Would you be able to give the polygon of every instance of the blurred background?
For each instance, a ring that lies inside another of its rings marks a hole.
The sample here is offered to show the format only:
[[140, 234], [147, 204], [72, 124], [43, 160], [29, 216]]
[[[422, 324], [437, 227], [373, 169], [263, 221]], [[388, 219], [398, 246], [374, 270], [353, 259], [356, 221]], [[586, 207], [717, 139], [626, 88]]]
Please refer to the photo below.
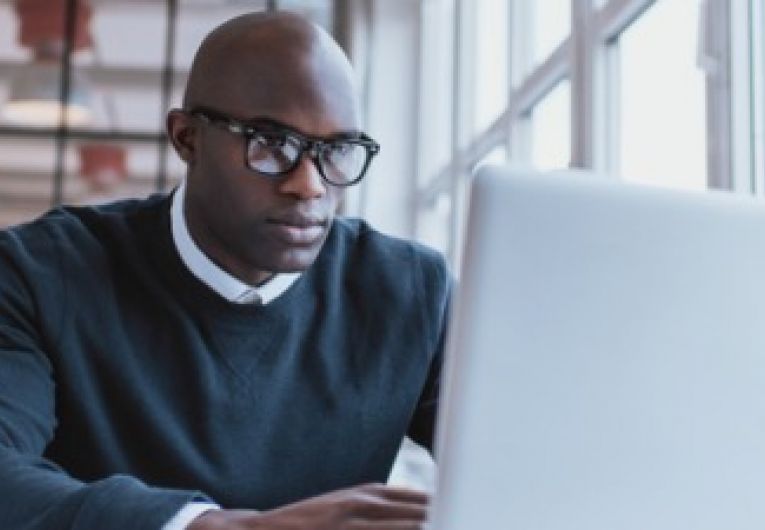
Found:
[[[459, 253], [469, 182], [474, 168], [487, 162], [543, 169], [580, 168], [641, 184], [704, 190], [714, 188], [762, 196], [765, 188], [765, 0], [12, 0], [0, 0], [0, 227], [25, 222], [59, 203], [85, 204], [172, 190], [185, 171], [164, 137], [164, 114], [179, 103], [193, 55], [205, 34], [222, 21], [245, 12], [274, 9], [296, 10], [329, 30], [348, 53], [357, 71], [367, 130], [383, 146], [366, 179], [348, 193], [343, 213], [364, 217], [385, 232], [422, 241], [444, 252], [458, 275]], [[426, 488], [429, 483], [427, 464], [415, 458], [393, 472], [395, 482], [411, 471]]]

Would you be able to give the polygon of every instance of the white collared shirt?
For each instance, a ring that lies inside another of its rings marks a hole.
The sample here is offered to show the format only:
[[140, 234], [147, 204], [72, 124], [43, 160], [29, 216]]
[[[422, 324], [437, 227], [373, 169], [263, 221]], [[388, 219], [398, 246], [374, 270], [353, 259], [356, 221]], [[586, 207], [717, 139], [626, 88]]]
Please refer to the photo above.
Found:
[[173, 240], [177, 250], [183, 262], [193, 275], [227, 300], [231, 302], [243, 304], [267, 304], [281, 295], [299, 278], [300, 273], [287, 273], [275, 274], [262, 286], [255, 287], [241, 281], [218, 266], [201, 251], [192, 238], [187, 225], [183, 209], [185, 193], [185, 180], [179, 187], [174, 195], [171, 210], [171, 228]]

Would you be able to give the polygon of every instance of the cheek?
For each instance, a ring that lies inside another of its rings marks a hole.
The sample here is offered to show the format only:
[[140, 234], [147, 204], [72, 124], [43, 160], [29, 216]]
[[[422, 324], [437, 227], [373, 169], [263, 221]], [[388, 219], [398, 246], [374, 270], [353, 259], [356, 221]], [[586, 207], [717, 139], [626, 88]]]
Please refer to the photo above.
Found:
[[242, 147], [237, 145], [233, 149], [229, 146], [226, 150], [220, 149], [216, 152], [200, 158], [200, 162], [194, 169], [197, 187], [201, 199], [210, 204], [218, 211], [216, 215], [234, 224], [253, 216], [257, 217], [257, 213], [261, 211], [269, 195], [269, 183], [263, 181], [245, 167], [241, 158], [243, 155], [237, 147]]
[[218, 186], [217, 192], [223, 200], [219, 201], [221, 209], [219, 213], [231, 230], [252, 230], [254, 224], [262, 222], [264, 217], [268, 217], [269, 207], [272, 202], [269, 198], [272, 191], [262, 182], [257, 182], [257, 176], [237, 174], [229, 176], [225, 183]]
[[206, 229], [217, 241], [223, 241], [232, 248], [237, 248], [241, 243], [244, 234], [251, 233], [260, 220], [261, 206], [258, 202], [250, 198], [251, 193], [245, 192], [233, 182], [232, 176], [224, 173], [208, 173], [200, 176], [200, 185], [194, 191], [194, 195], [200, 220], [206, 225]]
[[217, 186], [230, 183], [236, 175], [243, 173], [246, 169], [243, 162], [244, 152], [243, 143], [237, 138], [216, 138], [209, 137], [204, 139], [198, 153], [197, 162], [195, 169], [199, 179], [204, 181], [205, 187], [212, 192]]

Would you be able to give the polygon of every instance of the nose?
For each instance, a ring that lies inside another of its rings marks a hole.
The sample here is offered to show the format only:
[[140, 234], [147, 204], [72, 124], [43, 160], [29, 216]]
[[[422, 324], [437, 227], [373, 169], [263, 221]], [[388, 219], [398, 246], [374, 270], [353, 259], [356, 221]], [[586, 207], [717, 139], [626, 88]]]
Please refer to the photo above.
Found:
[[287, 175], [280, 181], [279, 191], [282, 193], [292, 195], [302, 200], [308, 200], [320, 198], [327, 193], [326, 185], [312, 157], [305, 154], [301, 158], [299, 164]]

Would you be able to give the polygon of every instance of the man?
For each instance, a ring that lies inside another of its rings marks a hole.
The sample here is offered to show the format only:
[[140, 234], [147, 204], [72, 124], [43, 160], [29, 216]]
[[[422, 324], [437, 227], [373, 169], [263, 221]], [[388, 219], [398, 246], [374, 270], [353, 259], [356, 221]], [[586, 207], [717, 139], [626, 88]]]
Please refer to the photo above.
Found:
[[404, 434], [430, 448], [450, 279], [440, 256], [419, 246], [383, 236], [359, 221], [333, 217], [344, 188], [361, 179], [378, 145], [359, 131], [358, 107], [349, 62], [327, 34], [294, 14], [253, 14], [227, 22], [207, 36], [194, 61], [182, 108], [168, 113], [169, 138], [188, 167], [186, 182], [173, 194], [91, 208], [61, 208], [32, 223], [0, 233], [0, 529], [94, 529], [419, 529], [426, 515], [427, 496], [413, 491], [382, 486]]

